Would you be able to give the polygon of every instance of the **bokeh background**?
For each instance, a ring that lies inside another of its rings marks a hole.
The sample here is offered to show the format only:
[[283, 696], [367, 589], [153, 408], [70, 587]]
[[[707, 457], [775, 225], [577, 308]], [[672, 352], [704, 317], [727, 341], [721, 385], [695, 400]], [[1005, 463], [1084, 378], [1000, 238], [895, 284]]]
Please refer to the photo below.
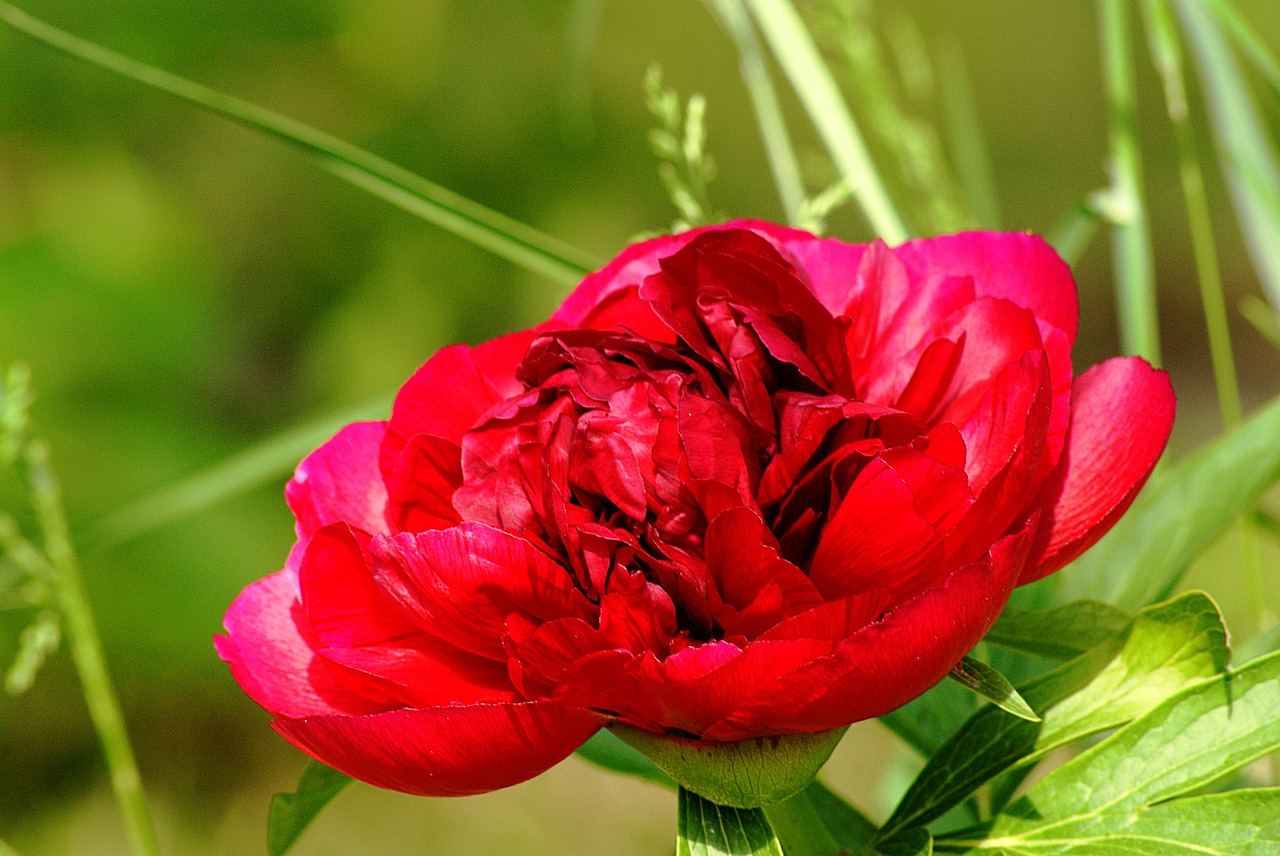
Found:
[[[226, 606], [246, 583], [279, 567], [293, 539], [279, 476], [263, 487], [138, 536], [103, 540], [101, 522], [136, 500], [296, 426], [386, 397], [435, 349], [456, 341], [475, 342], [545, 317], [565, 290], [337, 181], [282, 144], [50, 51], [0, 27], [0, 364], [28, 363], [39, 396], [34, 413], [61, 476], [91, 595], [167, 853], [262, 853], [269, 794], [293, 789], [305, 760], [270, 731], [266, 716], [237, 689], [210, 645]], [[732, 216], [782, 218], [731, 42], [700, 3], [614, 0], [276, 0], [28, 0], [24, 10], [127, 54], [284, 113], [374, 151], [453, 190], [607, 259], [637, 234], [667, 228], [676, 216], [657, 177], [641, 83], [648, 64], [661, 63], [669, 86], [706, 95], [708, 146], [720, 168], [709, 193], [716, 208]], [[893, 1], [865, 7], [886, 57], [959, 52], [967, 69], [1006, 228], [1046, 232], [1090, 192], [1106, 185], [1106, 116], [1094, 4], [1081, 0]], [[298, 846], [297, 854], [670, 853], [674, 836], [674, 796], [570, 759], [545, 777], [497, 794], [459, 800], [419, 800], [355, 785], [335, 801]], [[0, 837], [26, 855], [127, 852], [101, 758], [68, 656], [56, 654], [27, 694], [0, 698]], [[1181, 399], [1174, 451], [1187, 451], [1220, 431], [1171, 135], [1157, 78], [1139, 54], [1140, 127], [1154, 237], [1166, 361]], [[875, 723], [856, 726], [839, 749], [829, 780], [876, 816], [910, 762]], [[1100, 233], [1077, 265], [1083, 312], [1078, 367], [1118, 352], [1108, 238]], [[1232, 320], [1247, 408], [1280, 389], [1277, 352], [1233, 310]], [[1216, 170], [1207, 175], [1230, 304], [1258, 291]], [[1217, 547], [1188, 579], [1219, 597], [1232, 620], [1249, 625], [1231, 545]], [[786, 104], [815, 191], [832, 177], [797, 105]], [[1236, 3], [1273, 50], [1280, 50], [1280, 6], [1269, 0]], [[29, 612], [0, 613], [0, 667], [7, 667]], [[829, 233], [850, 240], [873, 238], [857, 211], [845, 206], [830, 217]], [[21, 517], [23, 500], [15, 478], [0, 474], [0, 503]], [[1261, 97], [1271, 133], [1280, 132], [1280, 104]], [[1277, 586], [1274, 551], [1263, 551], [1273, 596]], [[912, 107], [925, 122], [942, 121], [923, 100]]]

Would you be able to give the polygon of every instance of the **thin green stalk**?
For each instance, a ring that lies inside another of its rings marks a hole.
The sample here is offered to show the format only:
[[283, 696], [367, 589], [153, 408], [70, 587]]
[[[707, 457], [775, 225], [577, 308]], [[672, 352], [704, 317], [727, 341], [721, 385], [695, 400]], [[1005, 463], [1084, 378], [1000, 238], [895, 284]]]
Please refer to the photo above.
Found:
[[0, 19], [35, 40], [87, 62], [162, 91], [281, 140], [307, 153], [325, 170], [413, 214], [478, 245], [518, 265], [562, 283], [575, 284], [584, 273], [600, 265], [596, 259], [556, 239], [454, 193], [373, 154], [289, 118], [132, 59], [65, 32], [31, 16], [6, 3], [0, 2]]
[[1160, 365], [1160, 354], [1153, 259], [1147, 216], [1143, 199], [1142, 172], [1135, 117], [1136, 87], [1126, 3], [1122, 0], [1099, 0], [1098, 8], [1101, 27], [1104, 73], [1110, 117], [1111, 187], [1110, 197], [1113, 225], [1113, 249], [1122, 347], [1127, 354], [1142, 356], [1154, 365]]
[[837, 168], [848, 183], [855, 198], [873, 229], [888, 243], [897, 244], [910, 237], [910, 231], [893, 202], [872, 161], [864, 141], [831, 73], [799, 15], [789, 0], [746, 0], [774, 54], [804, 106]]
[[159, 850], [136, 763], [102, 651], [101, 643], [83, 586], [78, 561], [70, 540], [62, 506], [60, 488], [50, 467], [47, 447], [39, 440], [28, 440], [24, 450], [25, 475], [44, 540], [44, 551], [55, 573], [49, 581], [54, 589], [65, 624], [69, 650], [80, 678], [90, 715], [102, 745], [115, 795], [122, 812], [133, 851], [138, 856], [158, 856]]
[[1280, 65], [1262, 40], [1229, 0], [1207, 0], [1207, 3], [1226, 27], [1240, 48], [1262, 74], [1276, 93], [1280, 95]]
[[302, 458], [347, 424], [357, 421], [384, 418], [391, 408], [392, 396], [383, 395], [352, 408], [312, 420], [265, 439], [211, 466], [155, 491], [93, 523], [78, 533], [80, 543], [89, 551], [110, 548], [261, 486], [290, 472]]
[[773, 84], [766, 69], [760, 44], [748, 13], [740, 0], [708, 0], [710, 6], [734, 42], [739, 55], [741, 75], [753, 105], [772, 174], [787, 221], [793, 226], [802, 222], [805, 195], [799, 167]]
[[[1199, 153], [1188, 117], [1182, 54], [1174, 21], [1164, 0], [1144, 0], [1153, 59], [1162, 79], [1168, 113], [1173, 127], [1179, 162], [1179, 170], [1192, 240], [1192, 246], [1209, 341], [1212, 367], [1222, 424], [1227, 431], [1238, 425], [1242, 418], [1240, 389], [1233, 353], [1220, 266], [1205, 189]], [[1269, 620], [1258, 533], [1246, 517], [1236, 523], [1248, 600], [1252, 606], [1255, 628], [1262, 629]]]
[[987, 145], [982, 130], [964, 57], [957, 43], [951, 38], [940, 43], [936, 53], [942, 94], [942, 104], [958, 175], [970, 212], [982, 229], [999, 229], [1001, 220], [998, 197]]
[[1213, 13], [1204, 0], [1170, 0], [1181, 24], [1181, 31], [1194, 59], [1210, 120], [1210, 127], [1219, 152], [1219, 160], [1246, 247], [1275, 314], [1280, 318], [1280, 164], [1274, 142], [1250, 93], [1250, 88]]

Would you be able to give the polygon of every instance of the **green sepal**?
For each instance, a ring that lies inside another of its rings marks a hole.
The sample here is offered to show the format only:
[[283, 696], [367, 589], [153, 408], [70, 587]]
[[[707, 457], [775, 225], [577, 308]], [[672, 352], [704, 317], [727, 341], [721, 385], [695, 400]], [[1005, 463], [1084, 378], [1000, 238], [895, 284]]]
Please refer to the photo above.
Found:
[[613, 733], [648, 758], [684, 788], [718, 805], [736, 808], [753, 808], [779, 802], [805, 788], [830, 756], [847, 727], [818, 733], [771, 736], [724, 743], [717, 743], [654, 733], [617, 723], [609, 727]]
[[267, 849], [270, 856], [282, 856], [289, 851], [302, 833], [328, 803], [352, 782], [352, 778], [317, 761], [312, 761], [302, 775], [295, 793], [288, 794], [284, 793], [276, 794], [271, 801], [268, 814]]

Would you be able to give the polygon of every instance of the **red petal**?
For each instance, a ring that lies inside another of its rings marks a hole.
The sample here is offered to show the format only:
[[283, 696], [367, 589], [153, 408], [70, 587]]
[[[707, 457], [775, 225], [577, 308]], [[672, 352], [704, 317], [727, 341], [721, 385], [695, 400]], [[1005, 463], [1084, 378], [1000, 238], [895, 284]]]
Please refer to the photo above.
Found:
[[407, 441], [418, 434], [427, 434], [460, 444], [464, 433], [493, 405], [521, 392], [523, 388], [516, 379], [516, 369], [536, 334], [537, 330], [526, 330], [497, 338], [472, 348], [464, 345], [454, 345], [438, 351], [403, 385], [396, 398], [380, 456], [381, 470], [389, 479]]
[[272, 726], [302, 750], [323, 763], [376, 786], [426, 796], [463, 796], [495, 790], [522, 782], [550, 768], [572, 752], [603, 724], [600, 716], [546, 701], [516, 704], [494, 704], [396, 710], [370, 716], [323, 716], [277, 721]]
[[370, 545], [375, 561], [375, 579], [380, 589], [423, 629], [467, 651], [492, 659], [507, 660], [502, 641], [508, 616], [518, 612], [538, 622], [567, 617], [592, 618], [593, 607], [573, 585], [570, 573], [521, 538], [479, 524], [465, 523], [453, 528], [377, 539]]
[[378, 466], [378, 450], [387, 430], [383, 422], [364, 422], [346, 426], [331, 439], [303, 460], [285, 489], [286, 499], [296, 518], [299, 538], [305, 538], [325, 526], [335, 523], [346, 523], [372, 534], [388, 532], [385, 510], [387, 494]]
[[288, 569], [269, 576], [246, 587], [229, 608], [223, 621], [229, 636], [215, 636], [215, 645], [222, 659], [228, 663], [235, 679], [252, 699], [275, 716], [301, 717], [319, 714], [361, 714], [387, 709], [388, 704], [374, 702], [351, 690], [330, 664], [314, 655], [313, 645], [320, 644], [308, 624], [299, 601], [296, 575]]
[[1167, 375], [1137, 358], [1115, 358], [1092, 368], [1074, 380], [1070, 423], [1062, 458], [1058, 468], [1043, 486], [1035, 506], [1043, 510], [1040, 526], [1020, 585], [1038, 579], [1067, 564], [1099, 539], [1127, 509], [1150, 474], [1166, 444], [1173, 423], [1176, 401]]
[[952, 528], [972, 501], [963, 472], [907, 447], [898, 447], [871, 461], [859, 474], [823, 531], [809, 568], [809, 576], [828, 601], [871, 589], [887, 588], [899, 599], [912, 595], [945, 573], [943, 535]]
[[823, 731], [883, 714], [916, 697], [938, 681], [978, 643], [1003, 609], [1024, 561], [1030, 540], [1028, 531], [994, 544], [989, 559], [958, 569], [942, 584], [898, 606], [840, 643], [833, 654], [810, 662], [773, 681], [756, 684], [751, 701], [705, 731], [704, 739], [732, 741], [774, 734]]
[[420, 634], [409, 642], [412, 646], [375, 646], [323, 649], [318, 653], [327, 660], [345, 669], [348, 677], [358, 676], [375, 692], [408, 707], [427, 707], [462, 704], [510, 702], [518, 700], [505, 665], [467, 653], [424, 634]]

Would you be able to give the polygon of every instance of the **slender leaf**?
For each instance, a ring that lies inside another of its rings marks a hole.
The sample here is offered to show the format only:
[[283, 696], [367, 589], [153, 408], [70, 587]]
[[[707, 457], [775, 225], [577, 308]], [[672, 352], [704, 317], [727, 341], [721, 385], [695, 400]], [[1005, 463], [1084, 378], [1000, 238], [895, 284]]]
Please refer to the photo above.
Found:
[[947, 850], [1025, 854], [1221, 854], [1225, 856], [1266, 856], [1280, 849], [1280, 790], [1248, 790], [1179, 799], [1280, 747], [1280, 657], [1279, 653], [1251, 663], [1237, 671], [1201, 681], [1172, 696], [1101, 743], [1043, 778], [975, 838], [974, 830], [958, 833], [948, 844]]
[[1276, 94], [1280, 96], [1280, 64], [1272, 54], [1264, 42], [1229, 0], [1207, 0], [1207, 4], [1212, 8], [1242, 51], [1264, 76]]
[[1220, 153], [1221, 164], [1235, 212], [1256, 271], [1268, 294], [1273, 312], [1280, 313], [1280, 216], [1275, 209], [1280, 196], [1280, 163], [1259, 111], [1251, 99], [1249, 89], [1213, 12], [1203, 0], [1171, 0], [1182, 24], [1183, 36], [1191, 47], [1212, 121], [1211, 128]]
[[951, 679], [985, 699], [998, 708], [1018, 718], [1033, 722], [1039, 722], [1040, 718], [1003, 674], [992, 667], [976, 659], [967, 656], [948, 674]]
[[750, 17], [741, 0], [708, 0], [708, 4], [732, 39], [738, 52], [740, 73], [751, 100], [778, 195], [789, 224], [800, 225], [805, 194], [797, 159], [773, 85], [765, 65], [762, 49]]
[[850, 852], [859, 852], [868, 846], [877, 831], [877, 827], [859, 811], [816, 778], [806, 788], [803, 794], [809, 801], [836, 842]]
[[[810, 788], [806, 789], [782, 801], [761, 807], [766, 818], [774, 830], [786, 856], [838, 856], [853, 849], [837, 837], [838, 822], [823, 815], [819, 810], [810, 794]], [[831, 798], [843, 803], [838, 796], [826, 791]], [[850, 812], [857, 813], [844, 802], [844, 807]], [[861, 843], [870, 842], [869, 835]]]
[[353, 781], [350, 777], [319, 762], [312, 761], [302, 775], [296, 793], [275, 795], [270, 804], [268, 816], [268, 853], [272, 856], [282, 856], [289, 851], [302, 833], [326, 805]]
[[740, 809], [717, 805], [681, 787], [678, 798], [678, 821], [677, 856], [783, 856], [783, 850], [761, 809]]
[[1063, 601], [1094, 598], [1130, 611], [1168, 596], [1193, 560], [1216, 538], [1256, 502], [1260, 495], [1280, 478], [1280, 398], [1193, 455], [1157, 475], [1127, 513], [1101, 541], [1059, 574], [1061, 581], [1056, 595]]
[[1203, 594], [1191, 593], [1136, 615], [1126, 633], [1112, 637], [1094, 649], [1023, 686], [1023, 695], [1043, 715], [1040, 724], [1018, 719], [994, 707], [986, 707], [969, 720], [959, 732], [931, 758], [882, 829], [886, 837], [937, 818], [969, 796], [982, 783], [1010, 768], [1025, 768], [1054, 749], [1085, 736], [1122, 724], [1148, 711], [1192, 682], [1223, 672], [1228, 656], [1225, 634], [1217, 607]]
[[1160, 364], [1160, 354], [1153, 252], [1143, 191], [1142, 166], [1136, 126], [1136, 86], [1128, 15], [1130, 5], [1122, 0], [1099, 0], [1102, 35], [1104, 68], [1110, 119], [1110, 167], [1112, 182], [1110, 196], [1113, 212], [1113, 254], [1122, 345], [1127, 354], [1142, 356], [1155, 365]]
[[1095, 601], [1081, 600], [1048, 610], [1030, 610], [1007, 606], [984, 641], [1009, 649], [1056, 661], [1063, 661], [1079, 655], [1103, 643], [1126, 628], [1132, 621], [1131, 616], [1111, 606]]
[[390, 412], [392, 396], [381, 396], [351, 409], [314, 420], [266, 439], [216, 464], [160, 489], [91, 524], [80, 536], [87, 549], [103, 549], [114, 546], [228, 500], [287, 475], [303, 457], [327, 440], [343, 426], [352, 422], [384, 417]]
[[953, 681], [943, 681], [909, 703], [878, 718], [923, 758], [931, 757], [955, 732], [978, 707], [977, 697]]
[[998, 196], [986, 140], [982, 130], [965, 61], [958, 45], [951, 39], [940, 45], [937, 52], [944, 114], [959, 179], [970, 211], [981, 228], [999, 229], [1001, 221]]
[[1068, 264], [1073, 266], [1078, 263], [1083, 254], [1096, 235], [1105, 217], [1096, 202], [1105, 192], [1099, 190], [1071, 209], [1046, 235], [1046, 239], [1055, 250]]
[[926, 830], [922, 828], [915, 828], [905, 831], [885, 841], [878, 843], [875, 848], [875, 853], [885, 856], [931, 856], [934, 852], [934, 843], [933, 836]]
[[803, 104], [837, 168], [845, 179], [872, 227], [887, 243], [898, 244], [911, 235], [889, 195], [872, 162], [864, 141], [831, 73], [799, 15], [789, 0], [746, 0], [774, 54]]
[[281, 140], [311, 156], [323, 168], [342, 179], [521, 266], [562, 283], [574, 284], [587, 271], [599, 265], [596, 260], [560, 241], [465, 198], [366, 151], [296, 121], [142, 63], [48, 25], [6, 3], [0, 2], [0, 20], [43, 44], [171, 95]]
[[578, 756], [596, 765], [612, 771], [635, 776], [673, 789], [677, 785], [669, 776], [641, 753], [621, 740], [607, 729], [602, 729], [575, 751]]

